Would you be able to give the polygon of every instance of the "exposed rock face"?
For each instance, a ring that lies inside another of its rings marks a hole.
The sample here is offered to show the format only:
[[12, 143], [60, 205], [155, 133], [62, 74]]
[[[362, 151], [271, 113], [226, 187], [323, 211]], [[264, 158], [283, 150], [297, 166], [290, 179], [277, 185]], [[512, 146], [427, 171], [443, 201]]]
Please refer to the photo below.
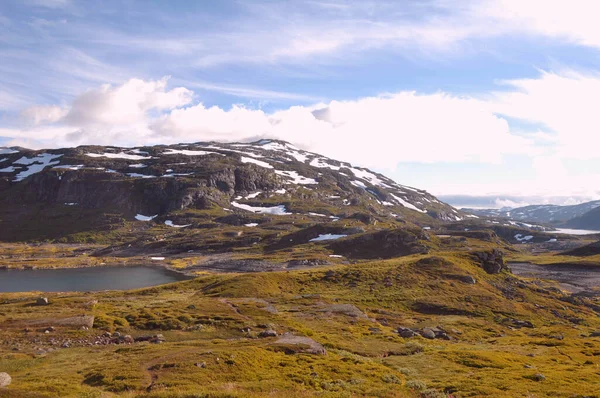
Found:
[[499, 273], [504, 269], [506, 269], [505, 264], [503, 258], [503, 254], [499, 249], [494, 249], [490, 251], [473, 252], [474, 261], [475, 259], [485, 271], [490, 274], [495, 274]]
[[296, 336], [290, 333], [286, 333], [276, 341], [273, 345], [277, 348], [289, 354], [306, 353], [316, 355], [326, 355], [326, 349], [320, 344], [311, 338], [300, 336]]
[[11, 376], [7, 373], [3, 372], [0, 372], [0, 388], [6, 387], [10, 385], [12, 381], [12, 380]]
[[[268, 204], [250, 195], [264, 193], [262, 200], [279, 194], [277, 202], [269, 201], [268, 205], [289, 205], [300, 200], [309, 200], [315, 210], [337, 208], [341, 214], [350, 205], [343, 217], [353, 217], [367, 225], [374, 225], [382, 219], [408, 221], [430, 217], [456, 221], [461, 217], [455, 210], [424, 191], [400, 185], [385, 176], [313, 153], [307, 152], [281, 141], [263, 140], [253, 143], [225, 144], [217, 142], [135, 148], [123, 148], [92, 146], [42, 151], [33, 151], [20, 148], [0, 159], [0, 169], [15, 170], [0, 174], [0, 240], [52, 239], [82, 232], [116, 229], [133, 220], [136, 214], [159, 217], [154, 222], [163, 222], [173, 211], [224, 208], [232, 212], [250, 215], [252, 210], [244, 210], [232, 204], [237, 201], [255, 208]], [[221, 221], [238, 225], [241, 221], [232, 218]], [[321, 221], [330, 221], [327, 213]]]

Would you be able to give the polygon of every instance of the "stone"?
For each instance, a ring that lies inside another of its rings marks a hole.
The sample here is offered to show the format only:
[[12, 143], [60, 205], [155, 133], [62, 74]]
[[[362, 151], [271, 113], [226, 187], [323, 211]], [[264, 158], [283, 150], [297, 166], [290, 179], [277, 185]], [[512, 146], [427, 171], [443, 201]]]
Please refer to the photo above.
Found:
[[158, 334], [153, 336], [152, 337], [149, 341], [154, 344], [161, 344], [166, 341], [166, 339], [162, 334]]
[[397, 330], [397, 331], [400, 336], [400, 337], [407, 338], [411, 338], [415, 336], [416, 334], [413, 330], [409, 328], [399, 327]]
[[40, 306], [44, 306], [49, 305], [49, 301], [48, 298], [44, 297], [39, 297], [36, 301], [36, 305]]
[[476, 284], [477, 282], [475, 278], [469, 275], [464, 275], [466, 276], [460, 276], [459, 279], [462, 282], [468, 284]]
[[326, 355], [326, 349], [319, 343], [309, 337], [297, 336], [290, 333], [286, 333], [276, 341], [273, 345], [287, 354], [291, 354], [304, 353], [316, 355]]
[[9, 386], [11, 384], [12, 380], [11, 376], [8, 373], [4, 372], [0, 372], [0, 388]]
[[119, 341], [122, 344], [131, 344], [135, 342], [135, 341], [132, 336], [128, 335], [123, 335], [118, 337]]
[[542, 381], [546, 380], [546, 377], [542, 374], [538, 374], [540, 373], [533, 375], [531, 378], [532, 380], [541, 382]]
[[436, 338], [436, 334], [434, 330], [431, 328], [423, 328], [420, 333], [422, 337], [423, 337], [427, 339], [434, 339]]
[[266, 330], [259, 333], [259, 337], [264, 338], [273, 337], [277, 337], [278, 335], [276, 331], [272, 330]]

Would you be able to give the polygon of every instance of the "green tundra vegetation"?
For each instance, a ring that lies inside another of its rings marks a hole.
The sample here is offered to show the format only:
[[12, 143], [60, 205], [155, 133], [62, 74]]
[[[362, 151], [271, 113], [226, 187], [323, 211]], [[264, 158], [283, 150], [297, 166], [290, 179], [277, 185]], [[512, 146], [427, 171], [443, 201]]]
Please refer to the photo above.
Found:
[[[0, 397], [420, 397], [600, 397], [600, 296], [599, 292], [567, 293], [551, 282], [517, 277], [507, 268], [506, 261], [595, 266], [600, 263], [595, 237], [556, 236], [550, 229], [496, 219], [486, 219], [460, 212], [424, 191], [400, 185], [381, 175], [295, 148], [283, 142], [264, 141], [248, 144], [201, 144], [135, 148], [78, 147], [52, 151], [63, 168], [47, 168], [19, 182], [14, 171], [0, 178], [0, 269], [63, 268], [153, 264], [186, 273], [194, 279], [160, 286], [129, 291], [43, 293], [0, 293]], [[20, 149], [3, 160], [7, 165], [42, 152]], [[191, 156], [185, 153], [210, 149], [211, 154]], [[320, 242], [322, 235], [337, 238]], [[142, 169], [132, 167], [143, 159]]]
[[[237, 274], [203, 274], [190, 281], [126, 292], [65, 293], [47, 295], [49, 306], [34, 305], [38, 296], [33, 293], [0, 294], [0, 369], [12, 375], [13, 385], [0, 391], [0, 396], [13, 397], [75, 396], [88, 397], [133, 396], [161, 397], [344, 396], [420, 397], [517, 396], [595, 397], [600, 385], [600, 337], [593, 337], [600, 327], [593, 299], [568, 295], [545, 283], [519, 279], [505, 270], [489, 275], [468, 253], [442, 252], [382, 260], [373, 260], [304, 270]], [[401, 337], [398, 327], [419, 331], [425, 328], [444, 331], [443, 338]], [[84, 314], [95, 316], [93, 328], [82, 327], [69, 320]], [[130, 343], [122, 336], [133, 339], [159, 335], [160, 345], [147, 341]], [[103, 333], [120, 334], [122, 341], [110, 342]], [[308, 341], [281, 338], [285, 336], [306, 337]], [[310, 349], [313, 342], [323, 347], [317, 351]]]

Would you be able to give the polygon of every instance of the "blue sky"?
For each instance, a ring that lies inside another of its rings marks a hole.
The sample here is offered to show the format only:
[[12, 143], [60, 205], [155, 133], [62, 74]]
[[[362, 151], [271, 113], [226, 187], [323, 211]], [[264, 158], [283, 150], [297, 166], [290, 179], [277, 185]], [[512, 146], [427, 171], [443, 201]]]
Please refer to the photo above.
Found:
[[97, 3], [75, 0], [6, 0], [0, 3], [0, 145], [19, 145], [36, 148], [90, 144], [135, 145], [213, 140], [237, 141], [265, 137], [285, 139], [307, 149], [381, 171], [403, 183], [438, 194], [523, 197], [525, 201], [577, 201], [600, 198], [600, 156], [596, 151], [600, 126], [595, 107], [600, 101], [600, 31], [594, 17], [600, 10], [595, 1], [579, 0], [564, 2], [501, 0], [350, 1], [328, 0], [288, 1], [105, 1]]

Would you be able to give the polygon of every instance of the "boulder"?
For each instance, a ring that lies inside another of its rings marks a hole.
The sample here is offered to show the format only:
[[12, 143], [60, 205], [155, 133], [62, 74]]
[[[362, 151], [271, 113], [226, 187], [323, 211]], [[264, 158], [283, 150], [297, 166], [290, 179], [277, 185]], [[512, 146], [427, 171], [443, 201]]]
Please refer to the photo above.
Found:
[[499, 249], [494, 249], [489, 251], [473, 252], [473, 258], [487, 273], [492, 274], [496, 274], [501, 272], [505, 267], [503, 258], [503, 254]]
[[3, 372], [0, 372], [0, 388], [9, 386], [11, 384], [12, 380], [11, 376], [7, 373]]
[[266, 330], [259, 333], [259, 337], [264, 338], [273, 337], [277, 337], [278, 335], [276, 331], [272, 330]]
[[400, 336], [404, 338], [410, 338], [416, 336], [416, 332], [409, 328], [402, 327], [398, 327], [397, 331]]
[[277, 349], [281, 350], [288, 354], [306, 353], [316, 355], [326, 355], [326, 349], [321, 344], [310, 338], [301, 336], [296, 336], [290, 333], [286, 333], [278, 339], [273, 345]]
[[423, 328], [420, 333], [422, 337], [426, 338], [427, 339], [434, 339], [436, 338], [436, 334], [432, 328]]
[[44, 306], [49, 305], [49, 301], [48, 298], [44, 297], [39, 297], [36, 301], [36, 305], [40, 306]]

